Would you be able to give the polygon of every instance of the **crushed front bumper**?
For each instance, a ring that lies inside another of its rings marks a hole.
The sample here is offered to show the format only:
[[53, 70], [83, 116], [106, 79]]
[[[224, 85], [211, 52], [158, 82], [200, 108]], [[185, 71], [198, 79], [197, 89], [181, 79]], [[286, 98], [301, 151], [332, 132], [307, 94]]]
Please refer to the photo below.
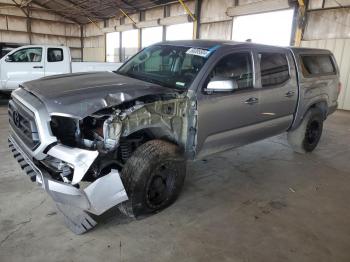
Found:
[[[8, 140], [11, 151], [21, 167], [31, 179], [34, 183], [36, 181], [52, 198], [55, 201], [58, 208], [64, 215], [66, 224], [74, 233], [81, 234], [86, 232], [91, 229], [97, 224], [90, 214], [99, 215], [111, 208], [128, 199], [126, 192], [117, 170], [113, 170], [108, 174], [96, 180], [84, 189], [80, 189], [70, 184], [54, 180], [46, 170], [40, 169], [24, 151], [20, 147], [14, 138], [10, 135]], [[89, 165], [91, 158], [79, 149], [71, 148], [68, 151], [71, 155], [73, 160], [77, 159], [79, 167]], [[67, 158], [67, 148], [60, 145], [56, 145], [48, 151], [54, 152], [56, 157], [63, 156], [61, 160], [70, 162]]]

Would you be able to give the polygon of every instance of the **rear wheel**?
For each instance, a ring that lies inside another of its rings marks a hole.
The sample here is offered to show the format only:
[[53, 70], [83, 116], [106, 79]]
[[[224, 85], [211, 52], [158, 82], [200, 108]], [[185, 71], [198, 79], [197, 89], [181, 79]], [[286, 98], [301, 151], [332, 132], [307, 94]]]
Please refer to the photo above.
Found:
[[312, 152], [317, 146], [320, 140], [322, 134], [324, 117], [321, 111], [315, 108], [311, 108], [306, 114], [302, 122], [298, 128], [292, 131], [288, 132], [288, 142], [292, 147], [295, 152], [301, 153]]
[[121, 177], [128, 196], [129, 200], [124, 202], [119, 205], [119, 209], [125, 214], [131, 217], [143, 217], [157, 212], [171, 205], [177, 198], [182, 188], [186, 172], [186, 163], [179, 149], [176, 145], [160, 140], [152, 140], [140, 146], [127, 161], [121, 173]]

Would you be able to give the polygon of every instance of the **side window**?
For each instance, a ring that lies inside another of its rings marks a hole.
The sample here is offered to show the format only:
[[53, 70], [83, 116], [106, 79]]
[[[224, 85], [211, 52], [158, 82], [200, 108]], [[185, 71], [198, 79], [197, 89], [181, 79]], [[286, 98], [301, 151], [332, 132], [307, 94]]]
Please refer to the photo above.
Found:
[[288, 62], [285, 54], [281, 53], [269, 53], [259, 53], [260, 66], [261, 72], [261, 81], [262, 87], [269, 87], [282, 84], [290, 79]]
[[218, 63], [215, 67], [210, 76], [211, 80], [215, 78], [231, 79], [237, 81], [238, 89], [242, 89], [253, 88], [253, 73], [252, 58], [249, 52], [243, 53], [237, 53], [228, 55], [218, 62]]
[[47, 61], [50, 62], [58, 62], [63, 61], [64, 57], [63, 59], [63, 49], [59, 48], [48, 48], [47, 57]]
[[336, 74], [335, 66], [334, 65], [332, 59], [330, 55], [302, 55], [301, 57], [302, 63], [302, 67], [303, 75], [307, 77], [317, 75], [315, 76], [322, 75], [332, 75]]
[[11, 55], [11, 62], [41, 62], [42, 58], [42, 48], [25, 48], [27, 49], [23, 49], [19, 50]]

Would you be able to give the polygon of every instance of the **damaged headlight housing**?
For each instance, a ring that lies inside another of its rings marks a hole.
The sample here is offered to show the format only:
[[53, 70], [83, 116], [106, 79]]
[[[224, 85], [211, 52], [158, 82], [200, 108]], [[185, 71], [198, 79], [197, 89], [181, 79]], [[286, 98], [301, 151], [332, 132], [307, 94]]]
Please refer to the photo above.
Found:
[[50, 171], [50, 173], [55, 175], [63, 181], [69, 183], [72, 181], [72, 177], [74, 172], [74, 169], [70, 164], [51, 156], [47, 156], [41, 163]]
[[122, 124], [119, 118], [119, 117], [112, 116], [103, 122], [103, 133], [104, 145], [105, 149], [110, 151], [115, 150], [118, 146], [120, 137], [122, 130]]

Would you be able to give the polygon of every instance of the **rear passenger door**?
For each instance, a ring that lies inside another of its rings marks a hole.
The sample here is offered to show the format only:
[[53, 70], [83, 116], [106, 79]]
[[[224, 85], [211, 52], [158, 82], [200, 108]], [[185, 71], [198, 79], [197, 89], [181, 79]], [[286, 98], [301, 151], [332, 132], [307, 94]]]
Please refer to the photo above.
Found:
[[293, 58], [290, 51], [283, 48], [265, 48], [256, 51], [257, 64], [259, 73], [260, 91], [259, 116], [261, 124], [261, 138], [269, 137], [286, 131], [292, 123], [297, 104], [298, 96], [298, 86], [296, 72]]

